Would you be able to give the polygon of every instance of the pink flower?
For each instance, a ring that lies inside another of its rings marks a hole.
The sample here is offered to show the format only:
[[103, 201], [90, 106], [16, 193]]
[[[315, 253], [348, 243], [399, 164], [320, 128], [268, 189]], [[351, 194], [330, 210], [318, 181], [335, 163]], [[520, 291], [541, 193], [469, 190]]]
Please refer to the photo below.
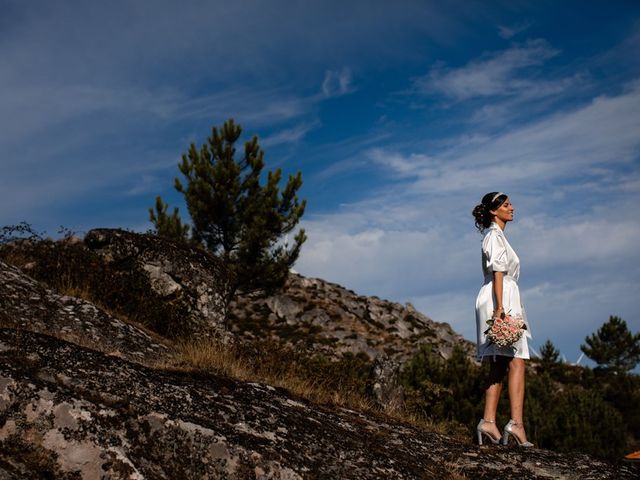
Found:
[[485, 333], [490, 341], [501, 347], [506, 347], [513, 346], [521, 337], [526, 327], [521, 316], [515, 316], [505, 315], [505, 318], [495, 317], [490, 320], [490, 326]]

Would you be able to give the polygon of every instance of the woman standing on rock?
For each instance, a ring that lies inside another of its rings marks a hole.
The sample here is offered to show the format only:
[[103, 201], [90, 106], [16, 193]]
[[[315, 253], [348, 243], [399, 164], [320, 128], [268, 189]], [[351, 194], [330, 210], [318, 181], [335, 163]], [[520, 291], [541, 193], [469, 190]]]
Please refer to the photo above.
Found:
[[[504, 428], [501, 442], [506, 445], [510, 435], [514, 437], [519, 446], [526, 447], [533, 446], [527, 439], [523, 423], [523, 415], [525, 380], [525, 359], [529, 359], [528, 340], [531, 336], [521, 302], [517, 281], [519, 276], [519, 258], [506, 239], [504, 232], [507, 223], [513, 220], [514, 208], [507, 195], [501, 192], [490, 192], [483, 197], [481, 203], [474, 208], [475, 225], [484, 236], [482, 243], [482, 268], [484, 276], [484, 284], [480, 290], [476, 302], [476, 314], [478, 358], [490, 361], [490, 369], [485, 396], [484, 416], [477, 425], [478, 443], [482, 445], [483, 435], [496, 445], [500, 441], [501, 435], [496, 423], [496, 412], [504, 378], [508, 375], [508, 385], [511, 419]], [[500, 329], [509, 324], [512, 320], [523, 326], [523, 331], [509, 327], [500, 333]]]

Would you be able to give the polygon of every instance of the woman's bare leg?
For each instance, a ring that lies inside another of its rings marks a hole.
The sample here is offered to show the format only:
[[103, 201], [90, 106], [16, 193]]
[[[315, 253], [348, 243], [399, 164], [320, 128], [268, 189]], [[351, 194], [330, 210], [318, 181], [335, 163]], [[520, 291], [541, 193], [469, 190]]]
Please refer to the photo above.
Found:
[[[502, 383], [505, 377], [508, 363], [504, 357], [498, 356], [494, 359], [491, 359], [489, 375], [487, 385], [485, 392], [485, 397], [484, 420], [495, 422], [497, 409], [502, 388]], [[491, 424], [487, 424], [483, 427], [497, 438], [500, 437], [500, 431], [495, 423]]]
[[519, 424], [513, 427], [519, 439], [523, 442], [527, 440], [523, 424], [524, 392], [525, 394], [525, 363], [524, 359], [518, 358], [514, 358], [509, 362], [508, 383], [509, 398], [510, 404], [511, 418]]

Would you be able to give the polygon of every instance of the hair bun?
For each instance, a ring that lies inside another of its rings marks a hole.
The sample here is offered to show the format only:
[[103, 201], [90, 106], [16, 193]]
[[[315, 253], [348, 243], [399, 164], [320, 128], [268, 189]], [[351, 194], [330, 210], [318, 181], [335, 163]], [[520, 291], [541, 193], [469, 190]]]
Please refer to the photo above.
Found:
[[488, 209], [486, 205], [482, 204], [479, 204], [474, 207], [473, 212], [472, 212], [474, 217], [483, 216], [486, 212]]
[[487, 223], [487, 218], [490, 218], [489, 211], [489, 207], [482, 203], [475, 206], [472, 212], [472, 214], [475, 220], [475, 224], [478, 229], [482, 232], [485, 227], [486, 221]]

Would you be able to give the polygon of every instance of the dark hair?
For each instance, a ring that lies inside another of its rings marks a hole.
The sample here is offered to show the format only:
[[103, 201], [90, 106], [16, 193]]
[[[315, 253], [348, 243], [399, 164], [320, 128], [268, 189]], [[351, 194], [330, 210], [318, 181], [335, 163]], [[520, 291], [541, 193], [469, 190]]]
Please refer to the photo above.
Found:
[[490, 211], [498, 208], [508, 197], [506, 194], [499, 192], [490, 192], [483, 196], [481, 203], [479, 204], [473, 209], [472, 214], [475, 219], [475, 225], [481, 233], [490, 226], [493, 219], [493, 216]]

